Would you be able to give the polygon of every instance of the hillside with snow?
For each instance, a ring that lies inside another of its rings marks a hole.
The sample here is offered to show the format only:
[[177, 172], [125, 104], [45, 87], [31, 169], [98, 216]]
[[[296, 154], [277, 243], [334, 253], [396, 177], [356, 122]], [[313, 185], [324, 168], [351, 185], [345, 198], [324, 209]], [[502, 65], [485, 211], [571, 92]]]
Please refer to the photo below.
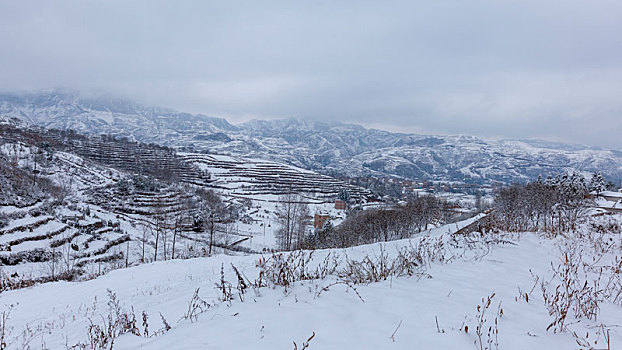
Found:
[[201, 256], [226, 251], [231, 254], [271, 250], [276, 247], [277, 211], [282, 195], [290, 193], [300, 194], [312, 217], [316, 213], [330, 216], [333, 223], [337, 224], [345, 219], [346, 212], [335, 208], [334, 201], [340, 192], [347, 191], [356, 203], [365, 203], [371, 195], [369, 191], [325, 175], [283, 164], [265, 160], [189, 153], [178, 154], [170, 149], [98, 137], [89, 138], [79, 135], [6, 123], [0, 125], [0, 249], [1, 275], [4, 279], [2, 289], [9, 289], [56, 279], [88, 279], [116, 268], [152, 261]]
[[[405, 197], [402, 183], [382, 178], [387, 175], [481, 182], [525, 180], [544, 173], [574, 168], [611, 174], [617, 170], [616, 152], [526, 141], [484, 141], [465, 136], [437, 137], [395, 134], [349, 125], [291, 121], [251, 122], [239, 126], [166, 110], [140, 109], [133, 104], [111, 107], [74, 101], [67, 117], [67, 96], [27, 102], [46, 105], [46, 114], [35, 108], [21, 110], [20, 118], [0, 120], [0, 344], [2, 349], [261, 349], [413, 349], [517, 349], [546, 348], [613, 349], [622, 343], [622, 235], [621, 193], [613, 191], [600, 174], [587, 179], [579, 172], [563, 173], [544, 179], [490, 190], [486, 198], [464, 194], [415, 192]], [[193, 117], [206, 122], [181, 133], [175, 123]], [[332, 177], [338, 168], [340, 173], [371, 175], [368, 182]], [[413, 158], [421, 161], [417, 175], [399, 174]], [[393, 184], [396, 197], [378, 194], [377, 184]], [[131, 129], [135, 113], [142, 113], [147, 127]], [[76, 134], [74, 127], [84, 132], [107, 129], [110, 135]], [[138, 143], [141, 135], [154, 143]]]
[[[619, 217], [604, 218], [595, 216], [575, 234], [554, 237], [533, 233], [507, 233], [454, 235], [455, 231], [473, 220], [424, 232], [405, 240], [341, 249], [241, 256], [224, 256], [160, 262], [119, 270], [87, 282], [57, 282], [1, 294], [6, 330], [3, 338], [11, 349], [107, 348], [113, 344], [115, 349], [243, 349], [342, 349], [347, 348], [370, 349], [533, 349], [615, 349], [622, 341], [619, 325], [622, 321], [621, 279], [619, 254], [622, 244], [618, 230], [610, 230], [621, 222]], [[557, 323], [559, 310], [568, 312], [562, 323]]]
[[569, 171], [594, 172], [602, 171], [612, 182], [622, 180], [622, 151], [530, 140], [484, 140], [468, 136], [437, 136], [394, 133], [335, 122], [328, 123], [295, 119], [264, 121], [258, 119], [234, 126], [224, 119], [178, 112], [173, 110], [141, 106], [127, 101], [108, 98], [82, 98], [67, 92], [49, 91], [34, 93], [0, 95], [0, 116], [15, 118], [31, 124], [60, 129], [71, 129], [83, 133], [116, 135], [147, 143], [155, 143], [189, 151], [264, 159], [330, 174], [386, 176], [396, 176], [419, 180], [456, 181], [471, 183], [483, 183], [498, 181], [505, 183], [522, 182], [549, 174]]

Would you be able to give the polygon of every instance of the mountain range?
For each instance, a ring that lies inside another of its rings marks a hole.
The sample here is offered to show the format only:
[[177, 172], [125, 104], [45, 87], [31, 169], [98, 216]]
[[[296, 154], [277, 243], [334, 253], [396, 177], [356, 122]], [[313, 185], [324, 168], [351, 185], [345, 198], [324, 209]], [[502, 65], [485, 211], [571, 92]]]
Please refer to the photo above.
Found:
[[26, 123], [48, 128], [69, 129], [88, 134], [108, 134], [148, 143], [153, 143], [189, 151], [267, 159], [325, 173], [349, 176], [396, 176], [416, 180], [451, 181], [482, 184], [494, 181], [506, 183], [522, 182], [551, 174], [574, 171], [603, 173], [610, 181], [619, 182], [622, 178], [622, 151], [536, 140], [486, 140], [470, 136], [459, 135], [441, 136], [400, 133], [365, 128], [359, 125], [298, 119], [266, 120], [254, 120], [234, 125], [224, 119], [198, 114], [185, 113], [170, 109], [145, 106], [125, 100], [106, 97], [85, 97], [69, 92], [52, 90], [23, 93], [0, 93], [0, 117], [18, 119]]

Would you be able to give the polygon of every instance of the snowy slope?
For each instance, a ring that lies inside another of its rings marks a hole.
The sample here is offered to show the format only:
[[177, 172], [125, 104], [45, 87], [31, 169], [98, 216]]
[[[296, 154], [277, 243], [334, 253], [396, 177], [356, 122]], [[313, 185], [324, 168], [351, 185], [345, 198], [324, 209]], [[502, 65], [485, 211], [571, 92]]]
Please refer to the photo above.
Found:
[[[10, 122], [0, 136], [0, 161], [10, 167], [17, 167], [31, 185], [30, 175], [35, 161], [40, 176], [51, 181], [67, 191], [63, 205], [52, 204], [54, 199], [43, 196], [24, 201], [3, 186], [2, 196], [8, 201], [0, 203], [0, 259], [4, 265], [3, 276], [15, 275], [14, 280], [26, 279], [33, 280], [69, 271], [77, 266], [83, 270], [85, 278], [127, 264], [137, 264], [141, 261], [155, 259], [155, 244], [154, 213], [163, 205], [168, 213], [182, 213], [186, 219], [184, 229], [176, 239], [175, 256], [180, 257], [207, 255], [206, 247], [213, 237], [196, 225], [196, 219], [206, 214], [187, 207], [194, 199], [192, 189], [199, 187], [216, 191], [227, 206], [235, 208], [238, 215], [235, 220], [216, 225], [213, 238], [219, 252], [223, 248], [250, 251], [270, 250], [276, 246], [275, 232], [278, 227], [275, 211], [281, 195], [288, 192], [302, 193], [310, 208], [309, 227], [316, 212], [329, 213], [335, 225], [345, 219], [345, 211], [334, 209], [334, 200], [340, 191], [347, 189], [353, 199], [364, 199], [370, 192], [330, 177], [289, 165], [258, 159], [186, 153], [175, 156], [172, 170], [179, 176], [180, 183], [161, 183], [158, 188], [131, 194], [119, 187], [131, 181], [140, 167], [133, 169], [126, 164], [139, 164], [130, 148], [143, 148], [142, 162], [149, 161], [144, 167], [172, 162], [165, 152], [148, 152], [149, 148], [130, 143], [104, 142], [102, 138], [82, 139], [66, 148], [52, 142], [64, 139], [46, 129], [30, 129], [23, 125], [12, 129]], [[173, 236], [160, 237], [160, 246], [172, 247]], [[160, 248], [157, 259], [170, 258], [172, 251]], [[55, 263], [53, 256], [66, 261], [60, 269]]]
[[[280, 286], [248, 290], [244, 300], [222, 301], [217, 287], [223, 265], [227, 281], [235, 281], [231, 264], [251, 280], [257, 273], [256, 262], [261, 256], [219, 256], [181, 261], [160, 262], [116, 271], [91, 281], [76, 283], [58, 282], [1, 294], [0, 299], [5, 311], [11, 306], [9, 348], [24, 348], [24, 341], [34, 348], [59, 348], [85, 341], [89, 323], [100, 324], [105, 321], [109, 306], [108, 289], [115, 293], [122, 310], [133, 309], [137, 317], [140, 336], [125, 334], [116, 339], [114, 349], [292, 349], [295, 341], [299, 350], [310, 335], [309, 349], [468, 349], [479, 348], [477, 333], [478, 305], [482, 306], [482, 299], [495, 294], [482, 322], [484, 347], [505, 349], [569, 349], [578, 347], [573, 332], [597, 348], [606, 348], [602, 330], [608, 330], [612, 350], [622, 343], [622, 332], [618, 326], [622, 321], [622, 306], [601, 300], [597, 320], [571, 320], [565, 332], [555, 333], [545, 330], [552, 321], [533, 276], [538, 275], [542, 280], [551, 281], [551, 266], [559, 264], [564, 250], [570, 245], [580, 246], [574, 237], [551, 239], [535, 234], [503, 235], [506, 244], [487, 243], [475, 237], [450, 239], [449, 234], [456, 226], [439, 228], [412, 239], [340, 250], [316, 251], [309, 263], [321, 265], [327, 255], [337, 256], [342, 265], [346, 256], [351, 261], [361, 261], [364, 257], [395, 256], [397, 250], [414, 245], [438, 246], [438, 242], [446, 242], [444, 248], [432, 248], [436, 252], [443, 252], [454, 259], [430, 259], [430, 266], [412, 277], [396, 277], [374, 283], [353, 285], [335, 284], [337, 277], [298, 282], [286, 289]], [[211, 305], [191, 320], [184, 317], [193, 293], [198, 288], [199, 298]], [[144, 337], [141, 312], [148, 314], [149, 332], [158, 336]], [[492, 344], [486, 344], [488, 328], [498, 328], [498, 335], [491, 337]], [[616, 250], [622, 247], [619, 234], [613, 238]], [[601, 256], [601, 265], [613, 257], [614, 252]], [[161, 315], [172, 328], [165, 332]], [[521, 291], [530, 295], [528, 301], [521, 297]]]
[[305, 194], [312, 199], [319, 200], [325, 199], [330, 201], [334, 200], [341, 191], [348, 191], [351, 198], [362, 201], [372, 194], [369, 190], [354, 186], [342, 181], [304, 169], [289, 165], [261, 159], [216, 155], [208, 155], [192, 153], [179, 153], [180, 158], [185, 161], [196, 165], [201, 169], [210, 173], [213, 181], [210, 185], [216, 188], [222, 189], [226, 195], [253, 197], [259, 195], [268, 195], [277, 196], [294, 191]]

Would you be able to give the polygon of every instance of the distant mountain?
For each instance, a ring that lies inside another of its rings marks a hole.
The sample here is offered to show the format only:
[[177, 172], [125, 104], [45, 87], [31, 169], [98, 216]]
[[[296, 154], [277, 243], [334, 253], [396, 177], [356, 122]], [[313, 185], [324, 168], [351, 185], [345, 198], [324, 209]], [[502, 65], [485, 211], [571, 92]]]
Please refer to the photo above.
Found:
[[21, 94], [0, 94], [0, 115], [18, 118], [30, 123], [50, 128], [65, 129], [71, 129], [83, 133], [101, 133], [119, 135], [138, 140], [146, 140], [150, 142], [165, 143], [176, 136], [197, 130], [209, 133], [216, 133], [222, 130], [235, 131], [236, 129], [224, 119], [178, 112], [168, 109], [142, 106], [125, 100], [109, 98], [81, 98], [71, 93], [52, 91]]
[[275, 120], [254, 120], [234, 126], [224, 119], [160, 108], [142, 106], [128, 101], [110, 98], [83, 98], [71, 93], [52, 91], [21, 94], [0, 94], [0, 116], [15, 117], [29, 123], [51, 128], [70, 129], [85, 133], [118, 135], [143, 142], [160, 144], [182, 149], [211, 153], [268, 159], [327, 173], [339, 173], [350, 176], [364, 175], [395, 176], [420, 180], [460, 181], [478, 183], [493, 181], [510, 182], [524, 181], [542, 175], [566, 171], [601, 172], [616, 182], [622, 180], [622, 152], [591, 147], [530, 140], [506, 140], [490, 141], [468, 136], [436, 136], [399, 133], [364, 128], [358, 125], [295, 119]]

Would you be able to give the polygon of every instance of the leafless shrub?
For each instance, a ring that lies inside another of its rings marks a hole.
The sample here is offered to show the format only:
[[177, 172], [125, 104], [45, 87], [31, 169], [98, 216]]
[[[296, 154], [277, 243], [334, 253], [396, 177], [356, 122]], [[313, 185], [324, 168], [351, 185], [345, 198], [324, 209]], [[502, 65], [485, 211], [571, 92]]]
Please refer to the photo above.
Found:
[[566, 250], [580, 250], [579, 256], [584, 257], [586, 261], [581, 261], [583, 272], [587, 275], [591, 275], [594, 281], [593, 284], [602, 285], [602, 293], [603, 299], [622, 306], [622, 259], [616, 255], [622, 250], [622, 237], [620, 234], [620, 225], [617, 220], [610, 219], [606, 221], [595, 218], [588, 225], [584, 225], [580, 230], [569, 235], [568, 242], [564, 248]]
[[0, 350], [6, 350], [8, 346], [8, 338], [13, 328], [8, 324], [10, 318], [10, 314], [12, 309], [12, 305], [6, 310], [2, 311], [0, 318]]
[[0, 213], [0, 229], [8, 225], [9, 221], [10, 221], [9, 216], [4, 213]]
[[382, 249], [380, 254], [372, 259], [368, 256], [359, 261], [348, 260], [345, 268], [340, 273], [339, 278], [355, 283], [368, 283], [377, 282], [388, 279], [390, 277], [394, 275], [393, 266], [390, 265], [388, 257]]
[[605, 327], [602, 323], [597, 329], [594, 335], [596, 335], [590, 339], [590, 335], [589, 330], [586, 334], [584, 338], [573, 331], [572, 334], [577, 344], [581, 349], [598, 350], [596, 349], [605, 350], [611, 350], [610, 329]]
[[[499, 336], [498, 324], [499, 320], [503, 315], [503, 310], [501, 307], [501, 303], [499, 303], [492, 325], [488, 320], [486, 314], [490, 308], [495, 295], [494, 291], [491, 295], [481, 299], [481, 303], [477, 305], [476, 309], [477, 311], [475, 321], [476, 322], [475, 329], [475, 334], [478, 338], [473, 342], [478, 350], [486, 350], [499, 349], [498, 334]], [[468, 326], [463, 326], [466, 333], [468, 333]]]
[[515, 185], [502, 189], [495, 198], [495, 210], [491, 215], [495, 218], [492, 222], [500, 226], [499, 228], [505, 231], [523, 232], [528, 231], [538, 231], [545, 232], [552, 236], [575, 229], [586, 218], [587, 208], [592, 202], [589, 194], [590, 190], [581, 174], [574, 173], [572, 174], [560, 174], [554, 178], [550, 178], [545, 181], [540, 180], [523, 185]]
[[622, 305], [622, 258], [618, 258], [616, 257], [615, 261], [611, 265], [604, 267], [610, 274], [609, 278], [604, 288], [605, 298], [618, 305]]
[[400, 327], [401, 327], [403, 320], [400, 320], [400, 321], [396, 328], [392, 334], [390, 338], [391, 338], [394, 343], [395, 341], [395, 336]]
[[142, 313], [142, 317], [143, 335], [145, 337], [149, 337], [149, 330], [148, 319], [148, 315], [145, 310]]
[[534, 283], [531, 288], [528, 292], [523, 292], [523, 291], [520, 287], [518, 288], [519, 292], [519, 294], [515, 299], [516, 301], [521, 300], [526, 300], [524, 301], [528, 303], [529, 301], [532, 297], [531, 296], [537, 286], [539, 281], [540, 281], [540, 276], [534, 274], [531, 270], [532, 269], [529, 270], [534, 280]]
[[[464, 255], [450, 252], [449, 248], [442, 237], [431, 238], [429, 237], [424, 237], [415, 245], [409, 245], [408, 249], [414, 252], [413, 256], [424, 265], [429, 267], [433, 263], [447, 263], [454, 259]], [[476, 245], [481, 241], [469, 241], [467, 236], [452, 236], [449, 245], [455, 248], [458, 247], [463, 247], [469, 244], [474, 245], [473, 249], [476, 249]]]
[[103, 320], [103, 325], [96, 324], [89, 318], [89, 326], [87, 334], [88, 339], [88, 343], [84, 343], [78, 344], [73, 348], [90, 349], [95, 350], [102, 349], [100, 350], [108, 349], [112, 350], [116, 336], [112, 325]]
[[161, 335], [171, 330], [172, 328], [162, 313], [160, 311], [159, 315], [162, 322], [162, 327], [151, 334], [151, 337], [156, 337]]
[[347, 286], [348, 290], [352, 290], [356, 295], [362, 302], [366, 302], [365, 301], [358, 291], [354, 284], [348, 281], [343, 280], [339, 280], [339, 281], [334, 282], [324, 286], [317, 292], [316, 296], [319, 297], [322, 293], [330, 290], [332, 286], [339, 285], [343, 285]]
[[165, 318], [162, 313], [159, 313], [160, 316], [163, 324], [163, 329], [162, 327], [161, 333], [168, 332], [171, 328], [171, 327]]
[[385, 249], [381, 246], [380, 253], [371, 257], [366, 255], [361, 261], [351, 260], [347, 260], [344, 268], [340, 270], [338, 275], [340, 279], [355, 284], [379, 282], [394, 277], [419, 275], [417, 276], [422, 276], [426, 275], [421, 252], [411, 246], [400, 249], [395, 257], [390, 258]]
[[237, 282], [236, 289], [238, 292], [239, 299], [243, 302], [244, 300], [244, 295], [246, 290], [251, 287], [251, 284], [246, 277], [241, 274], [239, 270], [238, 270], [232, 263], [231, 266], [237, 278]]
[[[313, 332], [313, 334], [304, 342], [303, 342], [301, 350], [304, 350], [309, 348], [309, 343], [315, 336], [315, 332]], [[297, 346], [296, 342], [293, 342], [294, 346], [294, 350], [298, 350], [298, 346]]]
[[[619, 235], [617, 222], [610, 219], [605, 221], [599, 217], [595, 217], [579, 226], [576, 231], [570, 231], [559, 235], [558, 243], [561, 249], [562, 257], [560, 264], [551, 264], [552, 276], [549, 281], [542, 281], [541, 276], [533, 275], [536, 283], [540, 280], [540, 285], [544, 301], [552, 320], [547, 329], [555, 332], [572, 331], [567, 328], [573, 322], [581, 319], [596, 320], [600, 310], [600, 303], [607, 301], [620, 305], [622, 301], [622, 260], [615, 255], [622, 246]], [[583, 337], [572, 332], [578, 345], [584, 348], [594, 348], [595, 340], [589, 337], [589, 332]], [[519, 298], [529, 301], [532, 292], [524, 293], [519, 289]], [[604, 338], [604, 329], [600, 332]]]
[[[277, 253], [268, 258], [263, 257], [257, 261], [256, 265], [259, 269], [258, 277], [253, 284], [258, 288], [269, 286], [282, 286], [287, 288], [297, 281], [312, 280], [321, 280], [330, 275], [338, 276], [339, 280], [352, 284], [377, 282], [395, 276], [410, 276], [423, 273], [421, 252], [416, 248], [412, 246], [399, 249], [395, 257], [390, 257], [384, 246], [381, 246], [379, 254], [372, 256], [367, 256], [361, 260], [349, 260], [346, 255], [345, 262], [341, 265], [341, 259], [334, 253], [329, 254], [317, 265], [311, 264], [313, 253], [302, 251], [293, 252], [289, 254]], [[236, 270], [239, 285], [244, 288], [246, 281]]]
[[225, 264], [221, 265], [221, 277], [219, 283], [216, 283], [216, 288], [220, 291], [221, 295], [220, 300], [222, 301], [229, 302], [233, 300], [232, 287], [231, 283], [226, 280], [225, 277], [224, 269], [224, 265]]
[[285, 253], [276, 253], [268, 258], [262, 257], [255, 263], [259, 270], [258, 277], [255, 282], [256, 287], [271, 286], [282, 286], [287, 289], [291, 284], [297, 281], [317, 279], [323, 278], [322, 273], [327, 273], [332, 270], [327, 266], [321, 269], [311, 270], [308, 266], [313, 256], [313, 252], [308, 252], [301, 250], [287, 254]]
[[[194, 292], [192, 297], [189, 302], [187, 311], [184, 315], [184, 318], [190, 320], [192, 323], [198, 319], [198, 315], [206, 311], [212, 306], [206, 301], [199, 297], [199, 287]], [[143, 314], [144, 323], [146, 322], [145, 319], [146, 314]], [[145, 328], [145, 332], [147, 332], [147, 328]]]
[[616, 234], [621, 232], [622, 228], [619, 222], [610, 218], [607, 222], [597, 222], [593, 221], [589, 223], [591, 227], [593, 232], [602, 233], [612, 233]]
[[620, 231], [608, 231], [602, 228], [597, 221], [599, 220], [593, 220], [588, 225], [584, 225], [578, 230], [567, 234], [567, 245], [571, 245], [586, 250], [586, 252], [592, 259], [586, 267], [590, 268], [590, 265], [594, 266], [611, 253], [617, 253], [622, 247], [622, 242], [620, 239]]
[[453, 204], [433, 196], [423, 196], [416, 198], [412, 198], [405, 204], [383, 209], [375, 209], [356, 212], [352, 212], [345, 221], [337, 227], [321, 230], [317, 235], [318, 246], [326, 248], [342, 247], [342, 248], [371, 243], [384, 242], [411, 237], [414, 233], [420, 233], [430, 227], [438, 224], [447, 223], [454, 219], [456, 214], [452, 209]]
[[89, 316], [89, 325], [87, 331], [87, 342], [79, 342], [69, 348], [72, 349], [85, 349], [98, 350], [113, 349], [116, 338], [121, 335], [129, 333], [140, 337], [140, 332], [136, 324], [136, 319], [133, 307], [129, 311], [122, 308], [119, 301], [114, 293], [108, 289], [108, 312], [106, 316], [101, 315], [102, 323], [95, 322]]
[[544, 301], [550, 315], [553, 316], [553, 321], [548, 325], [547, 330], [552, 329], [556, 332], [565, 330], [568, 317], [571, 316], [578, 318], [584, 317], [591, 320], [595, 320], [600, 309], [598, 304], [604, 299], [603, 291], [599, 286], [599, 279], [590, 282], [586, 277], [580, 275], [579, 270], [581, 266], [581, 260], [576, 251], [569, 251], [564, 254], [564, 260], [557, 266], [552, 266], [554, 278], [551, 282], [547, 283], [542, 282], [541, 286]]
[[[338, 278], [338, 282], [332, 284], [345, 284], [351, 287], [356, 284], [374, 283], [396, 277], [408, 276], [431, 277], [425, 272], [432, 263], [447, 263], [459, 258], [480, 258], [488, 253], [493, 245], [505, 243], [511, 243], [502, 236], [491, 238], [486, 238], [479, 234], [467, 234], [452, 237], [447, 245], [443, 237], [431, 238], [423, 238], [417, 242], [397, 249], [394, 254], [388, 254], [385, 245], [380, 245], [379, 252], [373, 255], [366, 256], [360, 260], [349, 259], [347, 255], [341, 256], [333, 252], [329, 253], [319, 264], [312, 262], [313, 252], [299, 251], [288, 253], [277, 253], [267, 257], [263, 257], [256, 261], [256, 265], [259, 269], [258, 276], [252, 284], [253, 288], [281, 286], [285, 288], [285, 292], [295, 282], [307, 280], [322, 280], [329, 276], [334, 276]], [[221, 283], [217, 285], [226, 300], [230, 300], [229, 291], [232, 285], [224, 280], [224, 271], [221, 271]], [[245, 289], [248, 285], [248, 281], [233, 267], [238, 280], [238, 289]]]
[[422, 266], [424, 263], [424, 258], [419, 252], [415, 250], [411, 247], [404, 247], [398, 250], [397, 257], [393, 260], [392, 265], [394, 271], [397, 276], [411, 276], [421, 273]]

